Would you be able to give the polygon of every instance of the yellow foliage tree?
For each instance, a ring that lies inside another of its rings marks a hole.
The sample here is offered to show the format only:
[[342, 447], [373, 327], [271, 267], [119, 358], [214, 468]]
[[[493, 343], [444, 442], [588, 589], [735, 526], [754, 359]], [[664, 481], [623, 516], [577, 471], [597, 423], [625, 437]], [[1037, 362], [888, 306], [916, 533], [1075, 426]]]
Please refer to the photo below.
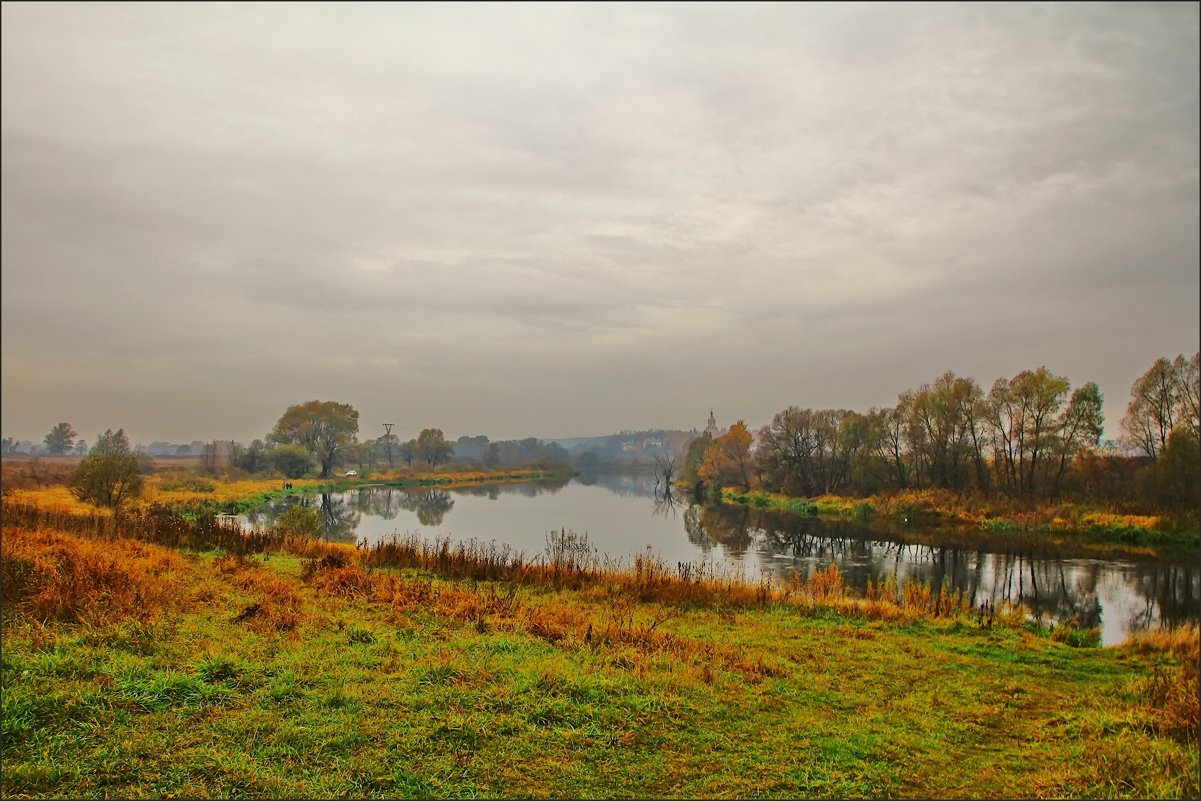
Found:
[[712, 442], [706, 450], [699, 471], [700, 478], [709, 485], [722, 486], [729, 484], [737, 484], [745, 490], [750, 488], [750, 447], [753, 438], [744, 422], [740, 419], [725, 433]]

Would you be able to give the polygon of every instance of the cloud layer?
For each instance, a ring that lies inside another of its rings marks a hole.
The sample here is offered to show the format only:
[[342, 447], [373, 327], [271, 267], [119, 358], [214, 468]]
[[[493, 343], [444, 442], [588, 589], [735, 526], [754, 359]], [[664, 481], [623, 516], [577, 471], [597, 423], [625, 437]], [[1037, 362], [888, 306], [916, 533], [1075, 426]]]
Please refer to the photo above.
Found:
[[1051, 5], [738, 5], [3, 5], [3, 433], [35, 439], [64, 419], [86, 436], [122, 425], [141, 441], [260, 437], [289, 404], [317, 398], [353, 403], [371, 435], [384, 419], [414, 433], [424, 426], [497, 438], [595, 433], [648, 426], [701, 427], [710, 407], [757, 425], [787, 405], [867, 409], [952, 369], [983, 384], [1037, 365], [1102, 387], [1113, 436], [1133, 382], [1158, 356], [1198, 350], [1198, 10], [1196, 4]]

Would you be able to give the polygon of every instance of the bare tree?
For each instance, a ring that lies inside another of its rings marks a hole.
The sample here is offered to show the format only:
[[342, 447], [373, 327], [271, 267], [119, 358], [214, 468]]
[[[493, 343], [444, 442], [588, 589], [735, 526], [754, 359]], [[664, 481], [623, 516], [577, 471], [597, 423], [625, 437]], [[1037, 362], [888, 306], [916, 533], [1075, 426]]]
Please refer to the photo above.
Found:
[[661, 495], [670, 496], [672, 487], [677, 477], [678, 472], [677, 463], [677, 455], [673, 448], [654, 455], [656, 486], [656, 498]]

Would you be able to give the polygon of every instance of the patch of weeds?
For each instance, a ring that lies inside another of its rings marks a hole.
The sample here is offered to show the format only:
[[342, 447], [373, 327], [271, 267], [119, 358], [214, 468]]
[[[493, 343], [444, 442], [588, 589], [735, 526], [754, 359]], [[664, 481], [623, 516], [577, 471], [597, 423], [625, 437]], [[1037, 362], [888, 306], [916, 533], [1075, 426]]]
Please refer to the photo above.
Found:
[[377, 635], [371, 630], [355, 625], [351, 625], [347, 632], [347, 636], [350, 643], [357, 644], [375, 644], [377, 641]]
[[134, 671], [117, 677], [114, 684], [117, 691], [124, 699], [148, 711], [157, 712], [179, 706], [222, 705], [233, 700], [235, 696], [231, 690], [221, 685], [214, 686], [205, 682], [202, 678], [167, 669], [146, 672]]
[[455, 666], [451, 664], [441, 664], [427, 667], [418, 677], [417, 681], [418, 685], [441, 686], [449, 684], [462, 677], [462, 672]]
[[288, 670], [280, 673], [273, 677], [267, 691], [269, 697], [278, 703], [285, 703], [301, 697], [303, 693], [301, 685], [293, 671]]
[[1101, 631], [1099, 627], [1088, 628], [1084, 627], [1079, 627], [1069, 622], [1056, 627], [1050, 634], [1052, 640], [1066, 644], [1074, 648], [1095, 648], [1101, 646]]
[[456, 751], [477, 751], [481, 746], [483, 739], [480, 733], [470, 726], [466, 725], [448, 725], [444, 724], [435, 729], [431, 735], [432, 739], [443, 741]]
[[243, 673], [245, 668], [242, 664], [226, 655], [219, 654], [206, 657], [201, 661], [197, 668], [197, 674], [205, 682], [209, 684], [217, 684], [231, 679], [235, 679]]
[[325, 708], [332, 709], [354, 710], [361, 709], [362, 703], [359, 699], [352, 695], [345, 692], [343, 686], [337, 686], [328, 692], [322, 700], [322, 704]]
[[34, 729], [42, 715], [37, 697], [23, 687], [17, 689], [7, 683], [2, 692], [0, 728], [0, 746], [8, 750], [26, 738]]

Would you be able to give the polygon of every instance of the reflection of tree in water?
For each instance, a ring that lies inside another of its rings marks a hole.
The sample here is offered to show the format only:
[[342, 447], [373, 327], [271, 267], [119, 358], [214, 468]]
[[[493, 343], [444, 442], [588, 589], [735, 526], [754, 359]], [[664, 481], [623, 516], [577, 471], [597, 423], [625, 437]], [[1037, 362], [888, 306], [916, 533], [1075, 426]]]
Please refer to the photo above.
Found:
[[[1116, 572], [1114, 565], [1093, 560], [1069, 561], [1053, 554], [1035, 555], [1024, 550], [1007, 553], [978, 550], [970, 547], [930, 545], [881, 538], [879, 533], [855, 523], [756, 511], [748, 522], [749, 530], [763, 530], [763, 567], [778, 568], [778, 555], [793, 557], [795, 567], [805, 576], [833, 561], [838, 564], [847, 585], [863, 593], [869, 580], [876, 584], [894, 576], [900, 586], [909, 581], [927, 582], [935, 592], [945, 587], [949, 592], [962, 594], [974, 607], [983, 601], [1021, 603], [1034, 613], [1060, 621], [1075, 619], [1080, 625], [1099, 626], [1103, 613], [1097, 586], [1105, 575], [1115, 575], [1129, 593], [1144, 600], [1129, 626], [1134, 629], [1154, 626], [1159, 621], [1173, 623], [1196, 619], [1201, 578], [1195, 566], [1163, 563], [1132, 565]], [[700, 534], [685, 518], [689, 541], [697, 542]], [[702, 513], [699, 521], [707, 524], [710, 518]]]
[[661, 516], [670, 519], [676, 519], [679, 507], [681, 503], [677, 498], [673, 492], [670, 484], [666, 484], [656, 489], [654, 504], [652, 510], [652, 516]]
[[710, 542], [722, 544], [728, 555], [739, 558], [743, 556], [752, 543], [752, 537], [750, 532], [751, 508], [743, 506], [714, 504], [700, 506], [700, 526]]
[[1195, 565], [1137, 565], [1134, 570], [1134, 580], [1144, 601], [1143, 607], [1134, 613], [1129, 623], [1131, 630], [1144, 630], [1153, 628], [1159, 620], [1172, 625], [1196, 621], [1201, 601], [1201, 573]]
[[685, 532], [689, 542], [698, 547], [707, 555], [712, 548], [713, 543], [709, 538], [701, 522], [701, 514], [702, 506], [698, 504], [692, 504], [685, 510], [684, 517]]
[[402, 508], [401, 499], [405, 492], [392, 488], [362, 488], [353, 493], [353, 508], [362, 513], [378, 516], [384, 519], [394, 519]]
[[497, 499], [500, 494], [518, 494], [528, 497], [535, 497], [544, 493], [555, 494], [573, 480], [569, 477], [548, 478], [509, 484], [496, 484], [455, 488], [452, 492], [477, 497], [487, 497], [493, 500]]
[[990, 592], [980, 599], [997, 603], [1002, 601], [1023, 604], [1038, 617], [1047, 616], [1059, 621], [1075, 620], [1078, 624], [1090, 627], [1100, 625], [1102, 612], [1095, 588], [1103, 566], [1099, 562], [1075, 566], [1076, 575], [1074, 579], [1069, 577], [1070, 568], [1061, 560], [1038, 559], [1022, 553], [994, 555], [994, 574]]
[[353, 509], [347, 502], [345, 494], [335, 495], [328, 493], [321, 493], [318, 510], [324, 533], [325, 538], [330, 540], [349, 541], [355, 541], [354, 533], [361, 521], [361, 514]]
[[654, 474], [648, 471], [636, 473], [598, 473], [592, 483], [599, 484], [620, 497], [654, 497], [656, 493], [655, 479]]
[[[570, 477], [564, 478], [550, 478], [511, 485], [517, 493], [529, 497], [535, 497], [544, 493], [555, 494], [571, 481]], [[498, 485], [503, 492], [509, 485]]]
[[487, 485], [483, 486], [464, 487], [455, 490], [456, 493], [466, 496], [475, 497], [485, 497], [491, 500], [495, 500], [499, 497], [501, 493], [499, 485]]
[[414, 512], [422, 525], [429, 526], [437, 526], [441, 524], [445, 515], [455, 504], [448, 491], [436, 489], [431, 489], [418, 492], [405, 493], [400, 502], [401, 508]]

